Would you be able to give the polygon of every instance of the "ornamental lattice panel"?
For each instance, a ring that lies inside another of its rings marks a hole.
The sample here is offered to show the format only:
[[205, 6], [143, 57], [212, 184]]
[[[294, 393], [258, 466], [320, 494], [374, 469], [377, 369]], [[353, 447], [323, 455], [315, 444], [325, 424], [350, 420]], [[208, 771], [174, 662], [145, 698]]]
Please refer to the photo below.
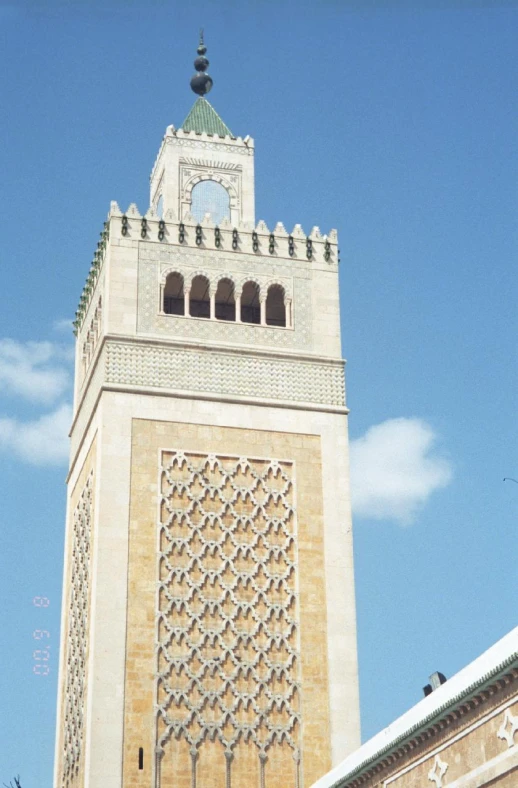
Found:
[[170, 762], [169, 744], [173, 738], [187, 740], [191, 755], [191, 785], [196, 786], [196, 762], [201, 749], [210, 741], [220, 743], [221, 757], [226, 759], [227, 782], [229, 786], [233, 754], [239, 740], [255, 744], [263, 786], [265, 761], [271, 747], [282, 745], [295, 761], [297, 784], [300, 759], [300, 703], [297, 596], [297, 545], [294, 494], [294, 465], [290, 462], [173, 451], [162, 454], [159, 538], [157, 653], [157, 762], [165, 770]]
[[66, 677], [64, 699], [63, 773], [62, 784], [65, 788], [73, 785], [79, 773], [83, 743], [84, 723], [84, 707], [89, 597], [90, 574], [91, 536], [93, 490], [93, 473], [90, 473], [73, 515], [73, 531], [70, 597], [68, 617]]

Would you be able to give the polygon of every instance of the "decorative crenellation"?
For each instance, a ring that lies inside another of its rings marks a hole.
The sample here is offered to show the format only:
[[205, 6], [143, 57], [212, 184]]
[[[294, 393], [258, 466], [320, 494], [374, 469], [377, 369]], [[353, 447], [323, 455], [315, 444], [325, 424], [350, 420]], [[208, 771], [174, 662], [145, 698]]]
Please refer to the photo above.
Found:
[[109, 341], [106, 346], [106, 360], [105, 383], [112, 384], [165, 389], [223, 396], [328, 406], [345, 408], [345, 383], [343, 361], [331, 362], [282, 358], [272, 356], [235, 353], [217, 350], [189, 349], [181, 346]]
[[198, 150], [227, 151], [247, 156], [254, 156], [254, 142], [253, 138], [247, 135], [245, 138], [239, 137], [234, 138], [229, 136], [221, 137], [206, 133], [200, 133], [192, 131], [185, 131], [182, 129], [177, 129], [172, 125], [167, 127], [159, 152], [153, 166], [150, 177], [151, 182], [155, 176], [167, 145], [173, 145], [188, 150], [194, 148]]
[[98, 280], [105, 258], [110, 235], [110, 224], [109, 220], [104, 222], [103, 229], [100, 234], [101, 239], [97, 244], [97, 248], [94, 255], [86, 282], [83, 289], [73, 323], [75, 337], [81, 328], [93, 295], [96, 288], [96, 284]]
[[76, 337], [84, 322], [106, 255], [109, 242], [120, 243], [123, 239], [153, 242], [164, 246], [196, 249], [230, 253], [251, 254], [255, 258], [268, 259], [285, 263], [291, 261], [304, 261], [308, 264], [324, 264], [333, 269], [339, 262], [336, 230], [332, 230], [326, 235], [322, 235], [318, 227], [313, 227], [308, 236], [298, 223], [289, 235], [282, 223], [278, 223], [272, 231], [262, 219], [255, 227], [245, 223], [234, 227], [226, 218], [217, 227], [208, 214], [200, 224], [189, 215], [179, 222], [171, 210], [162, 218], [158, 217], [154, 208], [150, 208], [146, 214], [142, 215], [135, 204], [131, 204], [124, 215], [116, 202], [112, 202], [108, 218], [104, 225], [78, 306], [73, 324]]
[[62, 788], [71, 788], [79, 772], [83, 741], [87, 643], [90, 576], [91, 539], [93, 495], [93, 471], [88, 478], [73, 515], [73, 527], [71, 569], [68, 616], [66, 671], [64, 699], [63, 765]]
[[201, 748], [212, 742], [220, 742], [229, 786], [234, 751], [240, 739], [255, 743], [262, 778], [268, 752], [275, 747], [285, 747], [292, 752], [297, 772], [300, 767], [300, 699], [297, 586], [297, 549], [294, 466], [289, 460], [263, 459], [199, 453], [192, 451], [171, 450], [162, 452], [158, 530], [158, 575], [156, 641], [157, 784], [174, 769], [169, 748], [172, 738], [187, 741], [192, 757], [191, 784], [196, 786], [196, 762]]
[[271, 230], [263, 220], [259, 221], [255, 227], [245, 223], [234, 226], [226, 218], [216, 227], [209, 214], [198, 224], [189, 214], [180, 222], [171, 210], [167, 211], [163, 218], [158, 217], [154, 208], [150, 208], [146, 214], [142, 215], [135, 204], [130, 205], [126, 213], [122, 213], [116, 202], [112, 202], [109, 216], [111, 225], [110, 232], [113, 239], [126, 238], [133, 240], [154, 241], [168, 245], [248, 254], [271, 259], [302, 260], [334, 266], [338, 263], [337, 234], [333, 229], [326, 235], [322, 235], [318, 227], [314, 226], [307, 236], [299, 223], [289, 232], [280, 222]]

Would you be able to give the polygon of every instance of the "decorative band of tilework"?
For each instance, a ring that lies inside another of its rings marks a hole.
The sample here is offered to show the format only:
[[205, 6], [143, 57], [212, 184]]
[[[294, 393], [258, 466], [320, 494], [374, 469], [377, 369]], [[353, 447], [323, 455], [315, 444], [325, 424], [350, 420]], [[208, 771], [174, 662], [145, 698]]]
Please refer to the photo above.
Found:
[[340, 407], [345, 406], [345, 386], [343, 365], [314, 361], [305, 361], [256, 356], [210, 350], [185, 349], [174, 346], [161, 346], [116, 342], [110, 341], [107, 346], [105, 383], [149, 387], [210, 394], [316, 404]]

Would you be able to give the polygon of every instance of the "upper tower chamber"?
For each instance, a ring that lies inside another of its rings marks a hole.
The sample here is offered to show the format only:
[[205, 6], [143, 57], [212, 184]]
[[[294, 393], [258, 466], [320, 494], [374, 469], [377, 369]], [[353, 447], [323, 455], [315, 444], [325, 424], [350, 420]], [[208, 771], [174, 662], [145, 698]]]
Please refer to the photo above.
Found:
[[198, 96], [181, 129], [169, 125], [152, 171], [150, 209], [141, 213], [134, 204], [124, 211], [112, 202], [76, 314], [76, 369], [68, 495], [55, 777], [55, 788], [172, 788], [201, 785], [205, 788], [307, 788], [360, 743], [344, 363], [341, 356], [337, 234], [267, 225], [254, 216], [254, 145], [250, 137], [234, 137], [205, 97], [212, 85], [204, 41], [200, 41], [191, 85]]
[[197, 72], [191, 80], [191, 87], [199, 96], [178, 132], [172, 125], [168, 127], [151, 175], [151, 205], [160, 217], [183, 221], [188, 218], [201, 222], [207, 213], [218, 226], [224, 221], [234, 226], [255, 222], [254, 197], [254, 158], [253, 141], [250, 137], [236, 138], [205, 97], [212, 87], [213, 82], [207, 71], [209, 65], [202, 34], [194, 63]]
[[[204, 391], [213, 390], [222, 395], [250, 394], [261, 398], [287, 394], [291, 400], [344, 406], [343, 363], [341, 359], [337, 235], [334, 229], [324, 236], [316, 226], [307, 235], [298, 224], [289, 233], [281, 222], [270, 228], [262, 220], [255, 224], [254, 143], [250, 137], [235, 137], [204, 96], [212, 84], [202, 39], [195, 62], [197, 73], [190, 82], [199, 95], [181, 128], [168, 127], [151, 173], [150, 208], [142, 214], [133, 203], [124, 213], [113, 201], [76, 314], [77, 350], [76, 405], [81, 399], [100, 334], [130, 336], [253, 349], [256, 354], [265, 349], [320, 357], [320, 364], [306, 367], [304, 379], [294, 381], [290, 367], [281, 366], [274, 382], [264, 380], [264, 367], [258, 360], [254, 369], [238, 370], [240, 362], [235, 358], [231, 376], [211, 374], [198, 381]], [[163, 360], [176, 389], [197, 390], [190, 365], [175, 352], [173, 362]], [[108, 376], [114, 376], [117, 367], [106, 357]], [[109, 304], [102, 306], [106, 289], [110, 292]], [[139, 354], [135, 345], [125, 353]]]

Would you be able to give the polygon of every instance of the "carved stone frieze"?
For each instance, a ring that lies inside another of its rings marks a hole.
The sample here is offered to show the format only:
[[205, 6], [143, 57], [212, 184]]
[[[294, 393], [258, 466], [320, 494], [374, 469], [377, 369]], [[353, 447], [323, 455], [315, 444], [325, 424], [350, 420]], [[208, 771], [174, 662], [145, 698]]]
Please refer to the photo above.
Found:
[[183, 157], [180, 160], [180, 164], [186, 164], [195, 168], [198, 167], [204, 167], [208, 168], [213, 167], [222, 170], [242, 170], [242, 165], [233, 163], [208, 159], [204, 159]]
[[106, 348], [105, 382], [109, 384], [149, 387], [224, 396], [316, 404], [343, 407], [345, 403], [344, 369], [342, 363], [334, 363], [262, 356], [166, 345], [145, 345], [129, 342], [110, 341]]
[[193, 139], [174, 137], [167, 137], [164, 141], [166, 145], [172, 145], [187, 149], [220, 151], [224, 150], [241, 155], [248, 156], [254, 156], [254, 151], [253, 147], [234, 144], [227, 144], [218, 139], [218, 142], [204, 141], [194, 138]]

